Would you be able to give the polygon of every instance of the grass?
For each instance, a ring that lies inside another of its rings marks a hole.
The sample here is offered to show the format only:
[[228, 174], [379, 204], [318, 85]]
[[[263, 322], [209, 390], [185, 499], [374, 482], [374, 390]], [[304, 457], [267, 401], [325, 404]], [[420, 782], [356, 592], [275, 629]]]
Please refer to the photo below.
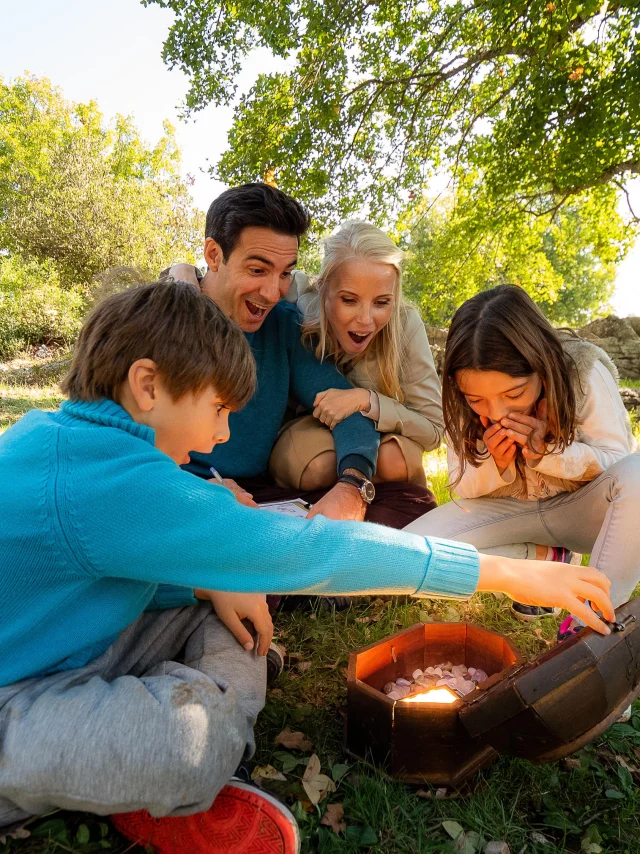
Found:
[[[287, 779], [263, 784], [288, 801], [301, 827], [304, 854], [353, 854], [364, 849], [377, 854], [472, 854], [483, 849], [483, 841], [505, 840], [514, 854], [601, 854], [640, 854], [640, 703], [636, 703], [630, 724], [615, 724], [604, 736], [567, 761], [539, 767], [520, 760], [502, 758], [471, 781], [461, 792], [450, 791], [441, 799], [430, 786], [407, 786], [387, 778], [378, 770], [345, 754], [342, 744], [348, 654], [353, 650], [421, 620], [469, 620], [507, 635], [528, 659], [552, 647], [558, 621], [549, 619], [525, 626], [513, 617], [508, 599], [480, 593], [467, 602], [383, 598], [355, 600], [346, 612], [325, 611], [318, 605], [310, 612], [279, 613], [276, 618], [276, 638], [288, 651], [287, 667], [269, 691], [265, 710], [258, 720], [256, 766], [273, 765]], [[29, 838], [0, 843], [0, 852], [43, 854], [141, 851], [120, 837], [104, 817], [57, 811], [28, 824]], [[29, 407], [55, 409], [61, 397], [49, 376], [46, 385], [12, 384], [5, 376], [0, 385], [0, 430], [15, 422]], [[334, 778], [336, 791], [316, 807], [310, 804], [300, 781], [310, 753], [275, 745], [275, 737], [286, 727], [307, 734], [326, 774]], [[445, 451], [441, 449], [424, 458], [429, 480], [440, 504], [448, 500]], [[321, 823], [329, 804], [342, 805], [345, 828], [339, 834]], [[465, 834], [456, 847], [452, 837], [460, 827]]]

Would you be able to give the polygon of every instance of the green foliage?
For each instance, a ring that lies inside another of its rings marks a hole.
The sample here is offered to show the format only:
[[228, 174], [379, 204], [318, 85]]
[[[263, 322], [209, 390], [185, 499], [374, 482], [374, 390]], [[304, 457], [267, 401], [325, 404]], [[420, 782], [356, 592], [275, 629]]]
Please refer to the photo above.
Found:
[[41, 343], [68, 343], [75, 339], [85, 312], [85, 296], [77, 287], [62, 288], [55, 265], [51, 262], [21, 262], [17, 257], [0, 259], [0, 359], [11, 358], [29, 345]]
[[242, 60], [258, 46], [288, 60], [287, 70], [259, 76], [251, 91], [238, 103], [229, 148], [219, 165], [219, 177], [231, 183], [273, 177], [279, 185], [310, 205], [318, 221], [327, 225], [363, 208], [379, 218], [413, 192], [419, 197], [435, 171], [449, 168], [456, 179], [461, 171], [477, 170], [495, 207], [547, 212], [590, 187], [596, 195], [610, 182], [622, 182], [640, 171], [640, 54], [638, 47], [640, 10], [637, 0], [580, 0], [539, 2], [487, 0], [434, 0], [428, 3], [405, 0], [318, 2], [314, 0], [268, 0], [258, 5], [250, 0], [222, 3], [211, 0], [142, 0], [171, 8], [176, 17], [164, 47], [164, 61], [190, 74], [191, 85], [186, 102], [188, 111], [232, 101]]
[[78, 286], [89, 288], [94, 275], [114, 265], [132, 265], [152, 276], [176, 258], [194, 259], [194, 251], [201, 241], [202, 217], [191, 210], [188, 187], [179, 174], [180, 158], [171, 126], [165, 122], [164, 134], [156, 146], [148, 147], [141, 139], [131, 119], [120, 116], [107, 128], [95, 103], [69, 104], [47, 79], [28, 77], [5, 83], [0, 78], [0, 253], [28, 262], [37, 261], [56, 273], [56, 285], [66, 289]]
[[514, 210], [507, 216], [499, 216], [482, 189], [470, 183], [461, 183], [456, 194], [435, 202], [423, 202], [409, 212], [399, 223], [399, 231], [410, 252], [405, 278], [405, 293], [420, 309], [425, 321], [434, 325], [446, 325], [462, 302], [482, 290], [504, 283], [518, 284], [528, 292], [553, 323], [580, 326], [605, 309], [613, 288], [617, 262], [628, 249], [630, 234], [616, 208], [615, 188], [609, 186], [598, 193], [584, 193], [559, 209], [553, 217], [540, 217], [523, 210]]

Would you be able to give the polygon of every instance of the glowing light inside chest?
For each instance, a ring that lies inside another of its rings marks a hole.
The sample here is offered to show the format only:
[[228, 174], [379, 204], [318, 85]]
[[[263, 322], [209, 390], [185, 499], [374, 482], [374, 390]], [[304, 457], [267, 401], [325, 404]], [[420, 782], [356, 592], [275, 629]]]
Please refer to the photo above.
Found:
[[418, 702], [422, 703], [449, 704], [453, 703], [459, 698], [449, 689], [445, 687], [431, 689], [408, 697], [401, 701], [407, 703], [414, 703]]

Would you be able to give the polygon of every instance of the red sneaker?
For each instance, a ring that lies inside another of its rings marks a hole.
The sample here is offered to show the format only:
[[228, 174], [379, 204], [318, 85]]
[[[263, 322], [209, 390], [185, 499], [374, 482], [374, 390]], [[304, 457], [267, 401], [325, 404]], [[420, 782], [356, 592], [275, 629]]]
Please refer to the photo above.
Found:
[[291, 812], [275, 798], [253, 786], [240, 782], [232, 781], [222, 789], [208, 811], [182, 817], [152, 818], [147, 811], [142, 811], [112, 815], [111, 819], [117, 830], [130, 840], [142, 846], [149, 846], [160, 854], [297, 854], [300, 850], [300, 838], [297, 824]]

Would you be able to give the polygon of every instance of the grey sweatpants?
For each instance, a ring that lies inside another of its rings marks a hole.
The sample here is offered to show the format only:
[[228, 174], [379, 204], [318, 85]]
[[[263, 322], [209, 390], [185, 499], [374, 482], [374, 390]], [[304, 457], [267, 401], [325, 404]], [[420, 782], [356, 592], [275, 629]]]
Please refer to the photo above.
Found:
[[640, 454], [632, 454], [620, 460], [599, 476], [576, 491], [537, 501], [526, 501], [510, 498], [482, 498], [459, 500], [442, 505], [408, 525], [404, 530], [424, 536], [432, 535], [472, 544], [481, 552], [515, 558], [536, 557], [528, 545], [564, 546], [575, 552], [592, 554], [590, 563], [609, 577], [612, 583], [611, 598], [616, 607], [628, 600], [640, 578]]
[[243, 649], [207, 604], [185, 608], [146, 612], [123, 632], [105, 654], [83, 668], [25, 680], [0, 689], [0, 827], [58, 807], [105, 814], [145, 809], [155, 816], [190, 814], [208, 809], [243, 759], [254, 751], [253, 726], [264, 704], [266, 685], [266, 659]]

